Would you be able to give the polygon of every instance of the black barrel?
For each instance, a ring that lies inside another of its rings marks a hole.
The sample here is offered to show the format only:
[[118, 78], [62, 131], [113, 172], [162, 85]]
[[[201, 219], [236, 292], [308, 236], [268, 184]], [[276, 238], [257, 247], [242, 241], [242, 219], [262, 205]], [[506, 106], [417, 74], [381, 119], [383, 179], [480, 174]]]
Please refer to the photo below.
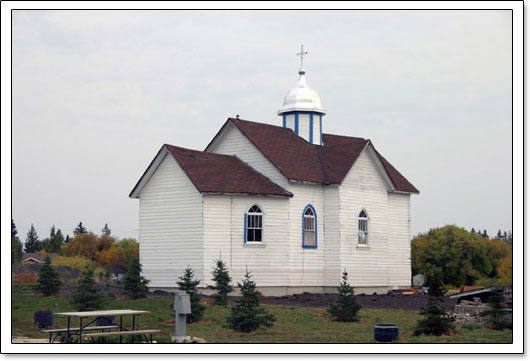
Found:
[[376, 324], [374, 328], [374, 337], [376, 341], [385, 342], [390, 342], [398, 338], [399, 334], [399, 329], [398, 325], [394, 324]]
[[115, 320], [115, 316], [101, 316], [96, 318], [96, 325], [99, 326], [110, 326], [114, 325]]
[[34, 325], [39, 327], [42, 328], [52, 326], [54, 325], [53, 311], [38, 311], [34, 312]]

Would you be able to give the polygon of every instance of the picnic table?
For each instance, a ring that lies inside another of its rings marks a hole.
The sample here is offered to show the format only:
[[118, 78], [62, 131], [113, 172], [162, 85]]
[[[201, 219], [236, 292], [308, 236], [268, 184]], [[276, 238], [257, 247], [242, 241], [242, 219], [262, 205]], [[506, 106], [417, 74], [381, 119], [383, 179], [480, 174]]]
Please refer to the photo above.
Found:
[[[83, 336], [94, 337], [119, 336], [121, 344], [123, 336], [130, 335], [133, 343], [136, 335], [143, 337], [147, 340], [146, 334], [150, 334], [150, 340], [152, 343], [152, 335], [160, 332], [160, 330], [136, 330], [136, 316], [149, 313], [149, 311], [133, 310], [104, 310], [100, 311], [64, 312], [53, 313], [57, 316], [67, 317], [67, 327], [62, 329], [48, 330], [43, 331], [49, 333], [50, 344], [52, 343], [59, 334], [66, 334], [66, 342], [72, 342], [71, 336], [77, 335], [81, 344]], [[113, 325], [107, 326], [89, 326], [96, 322], [97, 317], [113, 317], [119, 318], [119, 324], [114, 321]], [[131, 329], [125, 328], [123, 320], [124, 316], [132, 316], [132, 325]], [[71, 318], [79, 318], [79, 327], [72, 327]], [[119, 331], [113, 331], [111, 330], [119, 328]], [[95, 333], [89, 331], [100, 331]], [[57, 335], [52, 339], [54, 333]]]

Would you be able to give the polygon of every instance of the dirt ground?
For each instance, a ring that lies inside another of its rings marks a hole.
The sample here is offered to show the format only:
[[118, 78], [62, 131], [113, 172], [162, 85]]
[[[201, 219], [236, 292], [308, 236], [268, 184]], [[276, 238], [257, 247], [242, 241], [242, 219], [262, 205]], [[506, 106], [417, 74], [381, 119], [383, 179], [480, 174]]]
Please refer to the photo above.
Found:
[[13, 337], [12, 338], [12, 343], [47, 343], [50, 341], [47, 339], [30, 338], [26, 337], [20, 336], [15, 336]]
[[[419, 310], [427, 305], [428, 296], [423, 294], [405, 295], [388, 293], [390, 294], [370, 295], [356, 295], [363, 308], [382, 309], [409, 310]], [[337, 298], [337, 294], [318, 294], [304, 293], [290, 296], [272, 297], [265, 297], [260, 301], [264, 304], [271, 304], [301, 307], [327, 307], [332, 303], [336, 302]], [[446, 309], [453, 309], [457, 299], [451, 299], [445, 296], [443, 307]]]

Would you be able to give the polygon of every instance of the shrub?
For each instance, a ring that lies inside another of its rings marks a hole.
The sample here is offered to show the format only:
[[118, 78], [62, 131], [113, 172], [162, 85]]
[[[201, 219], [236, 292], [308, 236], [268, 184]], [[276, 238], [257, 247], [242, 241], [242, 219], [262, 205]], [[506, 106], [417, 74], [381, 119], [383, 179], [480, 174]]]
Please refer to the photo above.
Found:
[[62, 284], [60, 280], [59, 275], [52, 267], [51, 260], [49, 256], [47, 256], [43, 265], [41, 266], [39, 274], [37, 290], [41, 292], [43, 295], [48, 296], [52, 295], [57, 294]]
[[201, 296], [198, 292], [196, 288], [200, 281], [201, 280], [193, 280], [194, 274], [192, 268], [186, 267], [183, 277], [179, 277], [180, 281], [177, 282], [179, 289], [187, 292], [190, 296], [191, 314], [187, 315], [187, 322], [195, 322], [201, 319], [205, 310], [205, 305], [200, 304]]
[[37, 282], [38, 277], [36, 274], [27, 272], [22, 272], [24, 273], [15, 274], [12, 278], [12, 283], [13, 285], [24, 284], [36, 284]]
[[129, 296], [134, 299], [142, 298], [146, 296], [147, 290], [147, 284], [150, 282], [144, 278], [141, 274], [141, 265], [138, 258], [134, 258], [126, 274], [123, 279], [123, 284], [124, 288]]
[[259, 306], [260, 302], [260, 293], [256, 290], [256, 286], [255, 282], [251, 280], [250, 272], [247, 271], [242, 284], [238, 282], [238, 286], [241, 296], [235, 299], [231, 312], [227, 319], [228, 327], [239, 332], [251, 332], [261, 327], [272, 327], [275, 321], [274, 316], [268, 313], [264, 308]]
[[101, 309], [104, 305], [105, 301], [101, 288], [96, 283], [94, 279], [94, 272], [92, 267], [87, 267], [83, 273], [82, 277], [78, 281], [76, 290], [72, 297], [72, 302], [78, 311], [88, 311]]
[[231, 278], [224, 262], [220, 259], [215, 261], [215, 265], [212, 271], [213, 278], [212, 279], [215, 283], [214, 287], [213, 285], [208, 287], [217, 291], [212, 297], [216, 305], [226, 305], [228, 298], [228, 294], [233, 291], [233, 287], [231, 285]]
[[334, 317], [336, 321], [345, 322], [351, 322], [358, 321], [357, 313], [362, 308], [354, 294], [354, 288], [349, 285], [348, 280], [348, 275], [345, 269], [342, 276], [342, 281], [338, 288], [338, 299], [336, 304], [331, 304], [328, 309], [328, 312]]
[[58, 256], [53, 259], [52, 264], [55, 266], [65, 266], [73, 268], [78, 270], [83, 271], [89, 266], [93, 266], [93, 262], [89, 259], [85, 257], [81, 256], [74, 256], [70, 257], [62, 256]]

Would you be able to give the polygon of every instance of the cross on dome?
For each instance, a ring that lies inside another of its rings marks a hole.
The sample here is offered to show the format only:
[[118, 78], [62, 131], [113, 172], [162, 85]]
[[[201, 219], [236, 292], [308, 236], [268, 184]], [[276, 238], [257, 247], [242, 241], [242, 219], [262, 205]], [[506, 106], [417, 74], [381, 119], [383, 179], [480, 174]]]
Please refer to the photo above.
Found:
[[297, 53], [297, 56], [300, 56], [301, 60], [301, 69], [303, 69], [303, 59], [304, 55], [308, 54], [308, 51], [304, 52], [303, 44], [301, 44], [301, 49], [299, 53]]

